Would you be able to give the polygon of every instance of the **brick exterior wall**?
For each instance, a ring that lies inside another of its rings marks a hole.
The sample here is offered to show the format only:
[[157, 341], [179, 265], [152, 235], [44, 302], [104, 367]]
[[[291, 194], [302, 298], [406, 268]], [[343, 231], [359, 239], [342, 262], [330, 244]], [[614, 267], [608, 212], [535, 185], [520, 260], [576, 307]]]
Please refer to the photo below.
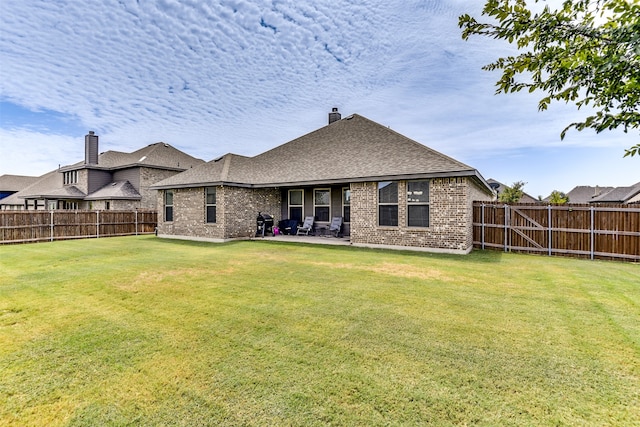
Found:
[[179, 171], [175, 171], [152, 168], [142, 167], [140, 169], [140, 175], [139, 179], [140, 183], [138, 190], [142, 198], [137, 207], [144, 209], [158, 209], [162, 206], [161, 202], [157, 204], [157, 191], [149, 188], [151, 186], [163, 180], [179, 173]]
[[458, 252], [468, 252], [472, 247], [473, 236], [472, 231], [473, 216], [472, 204], [474, 200], [490, 200], [491, 196], [484, 192], [469, 178], [462, 177], [458, 178], [439, 178], [430, 180], [430, 218], [429, 227], [407, 227], [407, 181], [398, 181], [398, 227], [378, 226], [378, 206], [377, 183], [351, 183], [351, 242], [355, 244], [403, 246], [427, 248]]
[[281, 198], [279, 189], [251, 189], [235, 187], [227, 187], [217, 186], [216, 191], [216, 223], [206, 223], [205, 210], [205, 191], [203, 187], [173, 190], [173, 222], [166, 222], [164, 218], [164, 190], [158, 191], [157, 199], [158, 213], [158, 235], [185, 236], [205, 239], [220, 240], [236, 238], [245, 238], [254, 236], [256, 228], [256, 218], [258, 212], [273, 214], [276, 225], [281, 211]]
[[[352, 244], [416, 247], [454, 252], [469, 252], [473, 245], [473, 212], [472, 205], [474, 200], [491, 200], [491, 196], [478, 187], [472, 179], [464, 177], [431, 179], [429, 184], [430, 204], [430, 218], [429, 227], [407, 227], [407, 181], [398, 181], [398, 226], [378, 226], [378, 198], [377, 183], [351, 183], [351, 214], [350, 235]], [[164, 191], [158, 191], [157, 199], [158, 213], [158, 235], [164, 235], [219, 240], [250, 237], [255, 235], [255, 222], [258, 211], [274, 215], [274, 224], [278, 222], [284, 210], [283, 193], [280, 189], [255, 189], [218, 186], [216, 197], [217, 223], [211, 224], [205, 223], [205, 188], [174, 189], [173, 222], [164, 221]]]

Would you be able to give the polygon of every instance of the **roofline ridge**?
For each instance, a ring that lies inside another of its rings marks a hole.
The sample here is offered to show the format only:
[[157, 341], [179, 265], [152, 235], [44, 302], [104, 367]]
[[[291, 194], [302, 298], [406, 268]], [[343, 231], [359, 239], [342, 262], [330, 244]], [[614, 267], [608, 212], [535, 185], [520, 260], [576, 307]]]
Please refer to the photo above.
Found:
[[223, 162], [224, 160], [222, 171], [220, 175], [222, 181], [226, 181], [229, 172], [231, 161], [233, 154], [230, 153], [230, 155], [225, 155], [223, 158]]

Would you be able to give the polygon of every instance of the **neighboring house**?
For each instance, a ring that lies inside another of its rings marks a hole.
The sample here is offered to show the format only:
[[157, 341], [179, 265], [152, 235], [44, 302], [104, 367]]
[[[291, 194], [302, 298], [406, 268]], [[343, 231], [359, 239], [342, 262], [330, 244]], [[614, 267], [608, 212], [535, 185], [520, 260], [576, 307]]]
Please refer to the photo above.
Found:
[[31, 176], [13, 175], [6, 174], [0, 176], [0, 200], [5, 198], [25, 188], [31, 184], [38, 180], [38, 177]]
[[635, 184], [627, 187], [577, 186], [568, 193], [569, 203], [583, 204], [594, 203], [603, 204], [601, 203], [624, 204], [640, 203], [640, 182]]
[[365, 246], [418, 247], [457, 253], [468, 253], [472, 247], [472, 205], [474, 200], [493, 200], [495, 194], [477, 170], [418, 143], [388, 128], [356, 114], [343, 118], [335, 108], [329, 115], [329, 125], [254, 157], [229, 154], [159, 182], [151, 188], [158, 189], [158, 236], [219, 241], [252, 236], [255, 231], [257, 213], [261, 212], [273, 215], [275, 220], [291, 219], [301, 222], [307, 216], [315, 217], [316, 225], [328, 225], [333, 217], [342, 217], [345, 223], [343, 233], [350, 235], [351, 244]]
[[597, 186], [593, 187], [589, 186], [577, 186], [567, 193], [569, 199], [569, 203], [578, 204], [585, 204], [590, 203], [596, 198], [614, 189], [614, 187], [605, 187]]
[[[502, 183], [494, 179], [488, 179], [487, 181], [492, 189], [494, 189], [497, 193], [498, 198], [503, 191], [508, 187]], [[523, 192], [523, 195], [519, 202], [520, 203], [541, 203], [541, 201], [533, 197], [525, 192]]]
[[50, 209], [79, 209], [116, 210], [140, 208], [145, 209], [156, 209], [156, 192], [149, 189], [152, 184], [203, 163], [203, 160], [195, 158], [165, 143], [155, 143], [131, 153], [108, 151], [98, 155], [98, 136], [90, 132], [85, 137], [85, 157], [84, 161], [49, 172], [24, 189], [0, 201], [0, 209], [24, 209], [29, 210]]
[[640, 182], [628, 187], [617, 187], [592, 199], [591, 203], [602, 203], [625, 204], [640, 203]]

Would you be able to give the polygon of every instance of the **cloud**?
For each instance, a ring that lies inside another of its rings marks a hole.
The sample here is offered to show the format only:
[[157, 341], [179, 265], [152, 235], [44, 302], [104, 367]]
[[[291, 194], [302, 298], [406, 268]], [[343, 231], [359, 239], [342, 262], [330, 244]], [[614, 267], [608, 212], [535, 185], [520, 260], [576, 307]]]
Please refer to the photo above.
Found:
[[[28, 123], [0, 123], [3, 157], [16, 159], [47, 152], [53, 165], [76, 161], [86, 130], [96, 130], [105, 149], [132, 151], [152, 142], [164, 141], [206, 161], [229, 151], [252, 156], [324, 125], [331, 107], [338, 106], [343, 114], [359, 113], [388, 126], [414, 139], [477, 167], [475, 161], [522, 148], [556, 146], [560, 130], [578, 115], [572, 108], [558, 108], [544, 114], [537, 114], [537, 97], [531, 95], [493, 96], [496, 75], [480, 70], [481, 66], [512, 50], [506, 44], [478, 39], [462, 41], [456, 19], [463, 13], [479, 14], [482, 3], [458, 0], [360, 1], [227, 0], [209, 1], [182, 0], [95, 2], [29, 0], [2, 3], [0, 49], [0, 100], [28, 109], [52, 111], [63, 121], [71, 123], [65, 136], [62, 123], [48, 134]], [[612, 134], [606, 144], [621, 146], [633, 145], [626, 135]], [[566, 144], [596, 145], [592, 136], [570, 137]], [[33, 173], [30, 160], [22, 173]], [[25, 151], [19, 156], [15, 143]]]
[[[84, 153], [84, 140], [81, 141], [75, 138], [64, 135], [58, 135], [50, 133], [42, 133], [30, 130], [8, 130], [0, 128], [0, 144], [2, 151], [0, 158], [0, 175], [7, 174], [39, 176], [56, 168], [61, 161], [62, 166], [82, 160]], [[28, 165], [28, 169], [24, 169], [24, 165]], [[32, 150], [28, 147], [38, 147]]]

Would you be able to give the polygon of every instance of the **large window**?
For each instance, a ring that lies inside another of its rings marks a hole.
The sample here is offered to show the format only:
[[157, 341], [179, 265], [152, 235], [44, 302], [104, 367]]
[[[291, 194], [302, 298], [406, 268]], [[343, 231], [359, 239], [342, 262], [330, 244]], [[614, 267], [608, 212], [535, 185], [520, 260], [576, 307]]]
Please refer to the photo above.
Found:
[[407, 184], [407, 225], [410, 227], [429, 227], [429, 181], [425, 180], [423, 181], [409, 181]]
[[330, 219], [330, 189], [315, 189], [314, 192], [314, 214], [317, 221], [324, 222], [328, 222]]
[[172, 190], [166, 190], [165, 193], [165, 216], [164, 221], [169, 222], [173, 221], [173, 195], [174, 195]]
[[384, 226], [398, 226], [398, 182], [378, 182], [378, 206], [379, 210], [378, 214], [379, 220], [379, 225]]
[[71, 201], [65, 200], [63, 201], [62, 202], [62, 209], [65, 210], [77, 210], [78, 208], [78, 202], [74, 201]]
[[303, 217], [303, 208], [304, 194], [304, 190], [300, 189], [301, 190], [289, 190], [289, 219], [296, 220], [302, 223]]
[[343, 188], [342, 195], [343, 217], [343, 222], [349, 223], [350, 221], [350, 201], [351, 197], [350, 190], [349, 188]]
[[206, 187], [206, 223], [216, 223], [216, 187]]

